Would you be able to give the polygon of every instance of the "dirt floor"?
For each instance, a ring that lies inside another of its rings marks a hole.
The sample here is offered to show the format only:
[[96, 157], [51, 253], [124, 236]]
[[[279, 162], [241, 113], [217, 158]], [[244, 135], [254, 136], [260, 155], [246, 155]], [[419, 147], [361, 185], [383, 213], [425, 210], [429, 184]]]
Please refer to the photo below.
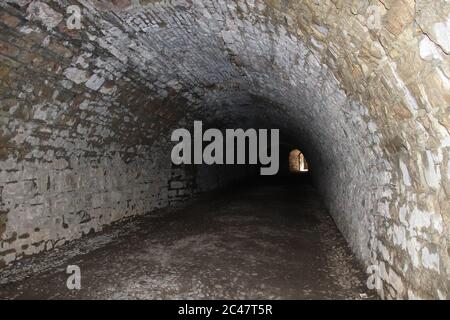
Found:
[[[355, 261], [345, 241], [321, 203], [313, 188], [300, 181], [294, 184], [258, 184], [238, 187], [232, 190], [203, 195], [184, 207], [161, 210], [151, 213], [146, 216], [123, 221], [98, 234], [91, 235], [47, 253], [25, 259], [1, 271], [0, 280], [0, 298], [6, 299], [349, 299], [374, 298], [375, 294], [366, 288], [366, 276], [361, 268]], [[78, 265], [81, 271], [81, 290], [68, 290], [66, 283], [69, 276], [66, 272], [67, 265]]]

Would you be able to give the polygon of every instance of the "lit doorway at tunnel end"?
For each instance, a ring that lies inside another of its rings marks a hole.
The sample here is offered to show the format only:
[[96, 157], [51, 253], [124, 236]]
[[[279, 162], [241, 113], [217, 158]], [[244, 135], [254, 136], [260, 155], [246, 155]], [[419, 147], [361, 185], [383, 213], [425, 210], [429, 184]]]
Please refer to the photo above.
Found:
[[302, 173], [309, 172], [309, 168], [308, 164], [304, 155], [300, 150], [296, 149], [295, 149], [290, 152], [289, 157], [289, 171], [292, 173]]

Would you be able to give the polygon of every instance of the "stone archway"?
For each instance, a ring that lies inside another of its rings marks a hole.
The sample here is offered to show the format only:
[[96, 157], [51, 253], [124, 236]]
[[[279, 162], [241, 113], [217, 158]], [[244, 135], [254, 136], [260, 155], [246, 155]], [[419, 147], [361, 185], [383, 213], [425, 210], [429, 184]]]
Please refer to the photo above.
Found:
[[[312, 157], [307, 159], [314, 167], [313, 177], [333, 218], [360, 261], [367, 266], [376, 266], [383, 281], [379, 294], [386, 298], [448, 298], [449, 251], [449, 87], [449, 4], [445, 1], [376, 1], [372, 4], [356, 1], [278, 1], [246, 0], [228, 1], [204, 0], [142, 1], [139, 7], [130, 9], [130, 1], [121, 1], [115, 12], [98, 7], [94, 1], [80, 0], [82, 30], [69, 29], [66, 24], [68, 1], [20, 1], [4, 1], [0, 6], [2, 36], [0, 40], [1, 143], [0, 166], [0, 260], [3, 264], [58, 246], [127, 216], [142, 214], [246, 175], [245, 170], [235, 170], [226, 175], [205, 171], [193, 172], [171, 167], [168, 157], [170, 130], [199, 119], [226, 127], [238, 124], [255, 127], [277, 126]], [[181, 182], [186, 193], [171, 188]]]

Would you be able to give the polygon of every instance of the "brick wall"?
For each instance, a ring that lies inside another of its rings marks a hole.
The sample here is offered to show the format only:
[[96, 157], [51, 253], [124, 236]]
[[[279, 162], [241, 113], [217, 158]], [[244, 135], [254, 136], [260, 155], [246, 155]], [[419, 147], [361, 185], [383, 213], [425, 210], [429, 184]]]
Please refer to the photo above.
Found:
[[[121, 9], [115, 12], [98, 6], [95, 1], [43, 1], [17, 0], [0, 2], [0, 259], [3, 263], [74, 238], [128, 214], [137, 214], [181, 200], [192, 185], [201, 190], [199, 180], [213, 188], [218, 182], [203, 171], [182, 174], [172, 170], [167, 157], [171, 129], [188, 126], [195, 119], [219, 124], [225, 127], [250, 126], [278, 128], [293, 140], [306, 155], [315, 173], [315, 180], [334, 219], [360, 261], [378, 267], [383, 284], [379, 294], [386, 298], [448, 298], [449, 251], [449, 95], [450, 89], [448, 26], [450, 7], [446, 0], [344, 1], [183, 0], [141, 1], [143, 6], [135, 10], [128, 9], [128, 1], [119, 1]], [[73, 3], [82, 9], [82, 30], [68, 30], [66, 9]], [[376, 5], [381, 15], [379, 29], [370, 27], [369, 5]], [[67, 208], [54, 202], [59, 196], [73, 203]], [[125, 176], [135, 169], [140, 177], [129, 181]]]

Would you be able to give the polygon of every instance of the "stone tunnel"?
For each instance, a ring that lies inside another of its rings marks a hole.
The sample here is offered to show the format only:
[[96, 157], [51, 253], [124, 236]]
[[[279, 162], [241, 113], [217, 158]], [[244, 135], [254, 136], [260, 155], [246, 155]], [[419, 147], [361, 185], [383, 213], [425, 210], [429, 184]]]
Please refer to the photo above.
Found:
[[[308, 190], [317, 192], [318, 200], [341, 235], [357, 270], [376, 270], [380, 285], [375, 288], [377, 297], [385, 299], [449, 299], [450, 290], [450, 133], [450, 2], [441, 0], [118, 0], [114, 1], [74, 0], [7, 0], [0, 3], [0, 262], [0, 296], [14, 295], [10, 277], [19, 277], [33, 266], [41, 266], [54, 255], [72, 251], [124, 223], [145, 217], [154, 233], [170, 223], [153, 223], [150, 218], [165, 210], [177, 210], [211, 192], [225, 198], [225, 189], [255, 179], [252, 165], [173, 165], [171, 133], [175, 128], [191, 128], [195, 120], [210, 128], [276, 128], [280, 130], [281, 166], [288, 162], [289, 149], [300, 149], [308, 161]], [[311, 198], [290, 189], [291, 212]], [[269, 194], [263, 197], [268, 207], [283, 210], [283, 201], [271, 203]], [[148, 242], [148, 249], [164, 257], [165, 248]], [[211, 200], [208, 214], [212, 215], [221, 204]], [[226, 192], [239, 198], [238, 186]], [[186, 228], [192, 225], [180, 218]]]

